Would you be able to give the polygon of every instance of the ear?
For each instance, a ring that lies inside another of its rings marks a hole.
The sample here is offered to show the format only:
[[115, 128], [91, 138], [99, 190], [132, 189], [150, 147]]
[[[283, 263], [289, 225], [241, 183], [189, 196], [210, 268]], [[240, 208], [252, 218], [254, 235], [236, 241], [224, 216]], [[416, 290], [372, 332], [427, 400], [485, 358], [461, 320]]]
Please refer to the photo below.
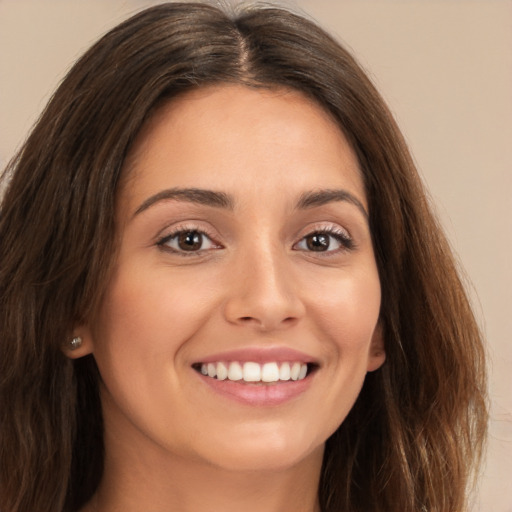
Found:
[[81, 325], [74, 328], [72, 334], [63, 346], [62, 349], [65, 355], [71, 359], [77, 359], [93, 353], [93, 346], [91, 332], [87, 325]]
[[382, 366], [385, 361], [386, 357], [384, 342], [384, 338], [383, 331], [380, 320], [377, 325], [373, 334], [368, 356], [368, 360], [367, 371], [370, 372], [374, 371], [378, 369]]

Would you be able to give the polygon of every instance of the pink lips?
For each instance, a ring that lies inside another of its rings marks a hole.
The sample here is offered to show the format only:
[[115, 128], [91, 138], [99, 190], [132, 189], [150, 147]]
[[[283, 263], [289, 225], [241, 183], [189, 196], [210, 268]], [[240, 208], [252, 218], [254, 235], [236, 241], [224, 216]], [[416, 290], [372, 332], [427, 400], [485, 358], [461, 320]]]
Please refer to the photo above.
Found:
[[246, 362], [250, 361], [258, 363], [262, 363], [274, 361], [277, 362], [289, 362], [297, 361], [303, 363], [313, 363], [315, 359], [301, 352], [293, 349], [276, 347], [274, 348], [251, 348], [235, 350], [211, 355], [204, 358], [196, 363], [205, 363], [223, 361], [233, 361]]
[[[270, 383], [251, 383], [240, 381], [220, 380], [203, 375], [195, 371], [198, 378], [214, 392], [224, 397], [246, 405], [255, 406], [276, 406], [284, 404], [303, 394], [311, 385], [314, 375], [309, 375], [304, 379], [296, 381], [281, 381]], [[208, 363], [237, 361], [241, 363], [248, 362], [255, 362], [261, 364], [268, 362], [290, 362], [315, 363], [314, 358], [294, 349], [284, 348], [248, 348], [239, 350], [224, 352], [207, 356], [196, 363]]]

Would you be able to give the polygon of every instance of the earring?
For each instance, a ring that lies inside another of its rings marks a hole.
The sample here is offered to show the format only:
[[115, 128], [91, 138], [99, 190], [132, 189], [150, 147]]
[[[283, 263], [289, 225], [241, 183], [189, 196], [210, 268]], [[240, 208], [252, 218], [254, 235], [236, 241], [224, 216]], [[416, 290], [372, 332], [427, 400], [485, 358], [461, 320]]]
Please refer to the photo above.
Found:
[[75, 336], [69, 343], [69, 347], [71, 351], [78, 349], [82, 344], [82, 338], [78, 336]]

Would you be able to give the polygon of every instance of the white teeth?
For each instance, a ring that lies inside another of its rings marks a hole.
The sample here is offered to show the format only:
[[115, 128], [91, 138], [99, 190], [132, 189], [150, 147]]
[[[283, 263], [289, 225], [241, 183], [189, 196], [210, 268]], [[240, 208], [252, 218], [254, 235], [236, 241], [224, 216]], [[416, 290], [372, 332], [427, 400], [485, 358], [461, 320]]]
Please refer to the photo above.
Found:
[[296, 362], [291, 366], [290, 375], [291, 379], [295, 381], [298, 380], [300, 372], [301, 367], [300, 363]]
[[290, 364], [286, 362], [282, 364], [279, 370], [279, 379], [283, 381], [286, 381], [290, 380]]
[[287, 362], [282, 363], [272, 362], [261, 364], [254, 362], [246, 362], [242, 364], [236, 361], [228, 363], [222, 362], [201, 364], [200, 371], [202, 375], [221, 380], [225, 380], [251, 382], [263, 382], [268, 383], [291, 380], [295, 381], [304, 379], [307, 375], [308, 367], [306, 363], [295, 362], [291, 363]]
[[252, 362], [245, 362], [243, 368], [243, 380], [247, 382], [259, 382], [261, 379], [261, 373], [262, 373], [260, 365], [256, 363]]
[[217, 363], [217, 379], [222, 380], [223, 380], [227, 379], [228, 375], [228, 369], [226, 365], [224, 363], [220, 362], [221, 363]]
[[241, 365], [237, 362], [233, 362], [229, 364], [227, 379], [234, 381], [242, 380], [243, 378], [243, 371]]
[[277, 363], [272, 362], [270, 363], [265, 363], [262, 368], [261, 380], [264, 382], [275, 382], [279, 380], [279, 369]]

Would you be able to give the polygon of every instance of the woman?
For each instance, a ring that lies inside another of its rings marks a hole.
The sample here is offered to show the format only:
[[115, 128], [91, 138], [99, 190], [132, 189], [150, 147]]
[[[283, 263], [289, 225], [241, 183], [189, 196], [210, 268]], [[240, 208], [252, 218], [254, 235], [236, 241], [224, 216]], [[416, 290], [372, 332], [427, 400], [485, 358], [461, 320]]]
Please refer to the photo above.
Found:
[[1, 511], [199, 510], [408, 511], [463, 511], [467, 485], [479, 458], [486, 426], [485, 385], [482, 341], [444, 236], [432, 215], [404, 141], [384, 103], [352, 57], [313, 23], [278, 8], [249, 9], [231, 17], [209, 5], [174, 3], [150, 8], [113, 29], [81, 58], [62, 83], [17, 158], [12, 163], [0, 220], [1, 367], [0, 502]]

